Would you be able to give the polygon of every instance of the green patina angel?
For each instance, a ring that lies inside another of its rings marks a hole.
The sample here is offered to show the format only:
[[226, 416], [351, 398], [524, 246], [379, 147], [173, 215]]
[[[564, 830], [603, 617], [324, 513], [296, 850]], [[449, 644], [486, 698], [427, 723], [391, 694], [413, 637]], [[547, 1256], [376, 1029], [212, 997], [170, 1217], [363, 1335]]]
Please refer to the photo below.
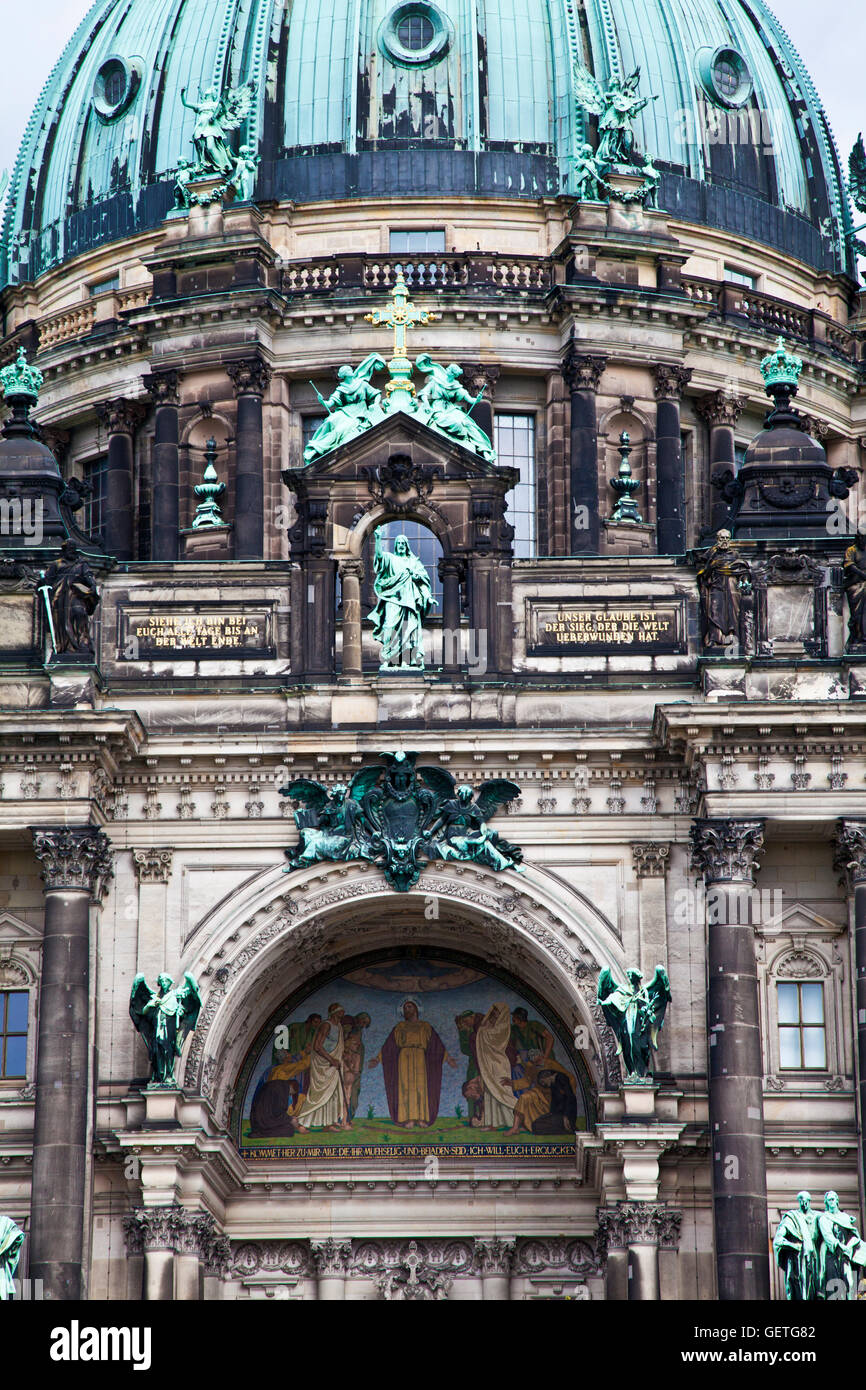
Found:
[[370, 379], [374, 371], [384, 369], [384, 360], [376, 353], [371, 353], [354, 369], [347, 365], [340, 366], [338, 374], [339, 385], [327, 400], [319, 395], [319, 400], [328, 413], [304, 449], [304, 462], [309, 463], [359, 435], [372, 425], [385, 418], [381, 405], [381, 391], [371, 386]]
[[616, 1036], [618, 1054], [622, 1056], [628, 1079], [650, 1080], [653, 1069], [653, 1054], [657, 1049], [657, 1041], [671, 997], [670, 984], [665, 968], [658, 964], [651, 982], [644, 987], [642, 972], [634, 968], [627, 970], [627, 984], [617, 984], [609, 967], [602, 970], [598, 980], [597, 1001], [607, 1022]]
[[415, 361], [416, 368], [429, 378], [417, 396], [416, 412], [421, 419], [473, 450], [490, 463], [496, 463], [496, 453], [489, 438], [468, 413], [477, 403], [480, 398], [473, 398], [457, 379], [463, 374], [459, 364], [451, 363], [446, 367], [434, 362], [428, 354], [421, 354]]
[[197, 163], [194, 171], [196, 176], [217, 175], [229, 181], [235, 172], [238, 160], [227, 140], [229, 132], [236, 130], [252, 112], [256, 94], [252, 83], [220, 93], [212, 87], [200, 93], [198, 102], [186, 101], [186, 88], [182, 89], [180, 95], [182, 104], [196, 115], [193, 133], [193, 140]]
[[186, 972], [182, 984], [176, 988], [170, 974], [159, 974], [156, 991], [149, 987], [143, 974], [136, 975], [132, 987], [129, 1010], [133, 1023], [145, 1042], [151, 1067], [150, 1086], [175, 1087], [174, 1069], [187, 1035], [195, 1029], [202, 1003], [197, 984], [193, 976]]
[[432, 585], [427, 569], [411, 549], [408, 539], [402, 535], [395, 540], [393, 553], [382, 548], [379, 529], [375, 536], [374, 561], [374, 591], [378, 602], [368, 616], [373, 621], [373, 637], [382, 646], [380, 670], [397, 669], [424, 669], [422, 622], [436, 602], [432, 594]]

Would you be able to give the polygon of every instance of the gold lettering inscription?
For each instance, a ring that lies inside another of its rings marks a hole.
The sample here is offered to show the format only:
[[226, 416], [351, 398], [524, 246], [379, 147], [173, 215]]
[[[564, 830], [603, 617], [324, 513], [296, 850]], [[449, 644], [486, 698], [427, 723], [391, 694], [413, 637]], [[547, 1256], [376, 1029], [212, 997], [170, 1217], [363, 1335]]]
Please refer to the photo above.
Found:
[[579, 609], [562, 609], [541, 617], [539, 624], [539, 638], [546, 645], [573, 646], [588, 645], [627, 646], [672, 644], [676, 637], [675, 617], [669, 612], [650, 609], [629, 608], [625, 609], [597, 609], [588, 607]]

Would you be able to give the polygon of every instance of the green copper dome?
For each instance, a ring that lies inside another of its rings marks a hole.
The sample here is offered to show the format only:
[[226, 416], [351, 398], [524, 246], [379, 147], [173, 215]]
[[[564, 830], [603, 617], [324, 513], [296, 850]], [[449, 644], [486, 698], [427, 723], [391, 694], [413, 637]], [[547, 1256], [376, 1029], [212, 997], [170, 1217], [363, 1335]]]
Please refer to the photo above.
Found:
[[191, 150], [193, 116], [181, 103], [181, 90], [253, 82], [258, 102], [240, 137], [262, 155], [256, 196], [301, 202], [340, 197], [460, 194], [536, 198], [573, 190], [573, 156], [591, 128], [576, 98], [572, 64], [577, 58], [602, 82], [640, 66], [642, 94], [656, 95], [635, 123], [637, 142], [663, 172], [659, 203], [679, 216], [764, 242], [825, 270], [849, 269], [843, 239], [850, 222], [838, 161], [824, 111], [791, 41], [760, 0], [445, 0], [97, 0], [58, 61], [28, 125], [12, 178], [0, 265], [3, 281], [22, 282], [88, 248], [157, 224], [172, 204], [172, 173]]

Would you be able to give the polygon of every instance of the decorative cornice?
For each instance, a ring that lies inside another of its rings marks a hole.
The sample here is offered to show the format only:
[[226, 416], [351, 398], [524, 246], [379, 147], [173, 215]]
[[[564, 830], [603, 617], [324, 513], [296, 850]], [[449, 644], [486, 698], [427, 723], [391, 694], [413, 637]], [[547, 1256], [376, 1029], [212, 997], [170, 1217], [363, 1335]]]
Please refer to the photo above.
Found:
[[159, 848], [150, 847], [143, 849], [133, 849], [132, 854], [136, 873], [139, 884], [167, 884], [171, 873], [173, 854], [172, 848]]
[[845, 872], [851, 885], [866, 882], [866, 821], [840, 819], [837, 823], [835, 847], [834, 866], [837, 870]]
[[133, 435], [146, 416], [146, 407], [142, 402], [118, 398], [97, 405], [97, 414], [110, 435], [123, 434]]
[[692, 844], [692, 863], [708, 885], [725, 882], [754, 884], [758, 856], [763, 853], [763, 820], [720, 819], [698, 819], [693, 823], [690, 833]]
[[561, 368], [563, 377], [570, 391], [597, 391], [608, 360], [606, 356], [596, 355], [583, 355], [576, 351], [573, 343], [569, 343]]
[[98, 899], [113, 872], [111, 842], [104, 832], [91, 826], [81, 827], [31, 827], [35, 854], [42, 864], [42, 877], [45, 892], [73, 889], [83, 889]]
[[632, 843], [633, 867], [637, 878], [653, 877], [664, 878], [667, 870], [670, 853], [670, 844], [655, 842]]
[[179, 406], [179, 384], [183, 377], [183, 373], [178, 369], [164, 369], [153, 372], [144, 379], [144, 385], [153, 403], [156, 408]]
[[723, 425], [733, 427], [737, 424], [740, 416], [747, 404], [746, 397], [730, 393], [720, 389], [699, 398], [694, 403], [699, 414], [711, 427]]
[[692, 376], [692, 369], [676, 364], [657, 363], [651, 367], [654, 383], [654, 394], [657, 401], [670, 400], [679, 401]]
[[245, 395], [264, 396], [272, 375], [271, 367], [259, 357], [255, 356], [226, 363], [224, 368], [232, 382], [236, 398]]

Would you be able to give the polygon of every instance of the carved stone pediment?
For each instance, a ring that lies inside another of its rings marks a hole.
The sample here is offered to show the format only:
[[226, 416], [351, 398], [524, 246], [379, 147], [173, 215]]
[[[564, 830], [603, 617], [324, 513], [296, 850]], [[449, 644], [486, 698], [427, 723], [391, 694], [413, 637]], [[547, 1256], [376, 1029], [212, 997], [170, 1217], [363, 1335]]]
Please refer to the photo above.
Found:
[[[473, 452], [405, 412], [398, 411], [372, 426], [362, 434], [299, 469], [285, 469], [282, 474], [285, 485], [297, 492], [299, 483], [305, 491], [315, 480], [325, 479], [332, 480], [342, 479], [365, 482], [365, 468], [377, 465], [394, 453], [408, 455], [414, 463], [438, 466], [444, 479], [497, 478], [515, 472], [486, 462]], [[507, 488], [513, 487], [514, 482], [508, 481]]]

